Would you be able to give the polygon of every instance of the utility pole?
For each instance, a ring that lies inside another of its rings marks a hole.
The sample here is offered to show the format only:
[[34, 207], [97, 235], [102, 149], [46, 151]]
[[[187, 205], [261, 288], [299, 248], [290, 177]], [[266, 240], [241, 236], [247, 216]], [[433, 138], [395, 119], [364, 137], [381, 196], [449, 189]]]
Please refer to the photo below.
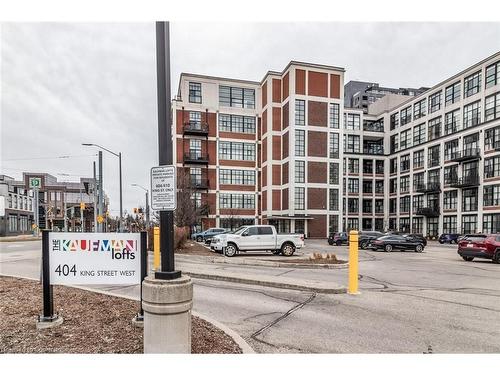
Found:
[[94, 180], [93, 187], [93, 212], [94, 232], [98, 233], [97, 232], [97, 187], [96, 168], [96, 163], [94, 160], [93, 165], [93, 176]]
[[[99, 167], [99, 214], [102, 218], [102, 216], [104, 212], [104, 205], [103, 184], [103, 168], [102, 151], [98, 151]], [[98, 224], [99, 228], [99, 232], [104, 232], [102, 223]]]
[[66, 232], [68, 231], [67, 224], [68, 217], [67, 216], [67, 210], [66, 195], [64, 191], [62, 194], [62, 197], [64, 197], [63, 210], [64, 208], [64, 231]]
[[83, 213], [82, 202], [83, 204], [82, 194], [82, 190], [80, 185], [80, 226], [81, 232], [84, 232], [84, 228]]
[[150, 214], [149, 201], [149, 190], [140, 185], [134, 183], [132, 186], [138, 187], [144, 190], [145, 191], [146, 207], [145, 205], [146, 215], [146, 229], [149, 230], [150, 224], [150, 217], [149, 212]]
[[122, 192], [122, 156], [120, 151], [119, 153], [119, 182], [120, 186], [119, 186], [120, 206], [120, 218], [118, 232], [122, 232], [123, 209]]

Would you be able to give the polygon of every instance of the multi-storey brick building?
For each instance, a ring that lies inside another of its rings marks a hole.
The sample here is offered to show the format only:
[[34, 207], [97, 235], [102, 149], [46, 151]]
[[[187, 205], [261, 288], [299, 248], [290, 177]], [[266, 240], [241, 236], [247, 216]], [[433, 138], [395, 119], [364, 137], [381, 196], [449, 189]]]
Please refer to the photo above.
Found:
[[268, 72], [260, 83], [189, 74], [181, 74], [178, 97], [173, 101], [177, 168], [188, 172], [197, 191], [193, 196], [198, 205], [205, 207], [201, 226], [231, 226], [247, 223], [272, 223], [281, 231], [303, 232], [312, 237], [325, 237], [330, 232], [354, 228], [364, 229], [413, 231], [429, 235], [447, 232], [500, 231], [500, 83], [500, 52], [414, 97], [385, 96], [369, 106], [367, 114], [361, 109], [344, 108], [344, 68], [291, 61], [282, 72]]

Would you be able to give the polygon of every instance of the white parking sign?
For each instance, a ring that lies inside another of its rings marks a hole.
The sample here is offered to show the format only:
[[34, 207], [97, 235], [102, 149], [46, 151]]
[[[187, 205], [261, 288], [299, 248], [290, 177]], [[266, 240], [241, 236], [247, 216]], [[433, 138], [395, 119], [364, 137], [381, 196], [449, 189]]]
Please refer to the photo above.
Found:
[[167, 166], [152, 167], [151, 171], [151, 206], [153, 210], [164, 211], [172, 211], [176, 209], [176, 171], [175, 166], [171, 165]]

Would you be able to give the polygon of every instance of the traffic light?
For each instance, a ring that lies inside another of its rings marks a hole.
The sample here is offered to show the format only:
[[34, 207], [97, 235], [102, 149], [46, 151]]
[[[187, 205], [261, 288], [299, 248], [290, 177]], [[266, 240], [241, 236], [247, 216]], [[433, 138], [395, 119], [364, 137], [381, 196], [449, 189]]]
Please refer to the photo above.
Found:
[[137, 208], [133, 208], [134, 215], [135, 214], [137, 214], [138, 210]]

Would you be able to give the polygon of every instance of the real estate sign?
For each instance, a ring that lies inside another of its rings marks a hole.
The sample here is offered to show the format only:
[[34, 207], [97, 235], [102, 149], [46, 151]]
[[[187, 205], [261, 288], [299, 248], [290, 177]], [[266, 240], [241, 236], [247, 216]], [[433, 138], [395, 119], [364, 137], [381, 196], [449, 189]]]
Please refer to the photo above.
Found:
[[109, 284], [129, 285], [141, 283], [141, 245], [140, 233], [51, 233], [49, 235], [49, 251], [50, 283], [62, 285]]

